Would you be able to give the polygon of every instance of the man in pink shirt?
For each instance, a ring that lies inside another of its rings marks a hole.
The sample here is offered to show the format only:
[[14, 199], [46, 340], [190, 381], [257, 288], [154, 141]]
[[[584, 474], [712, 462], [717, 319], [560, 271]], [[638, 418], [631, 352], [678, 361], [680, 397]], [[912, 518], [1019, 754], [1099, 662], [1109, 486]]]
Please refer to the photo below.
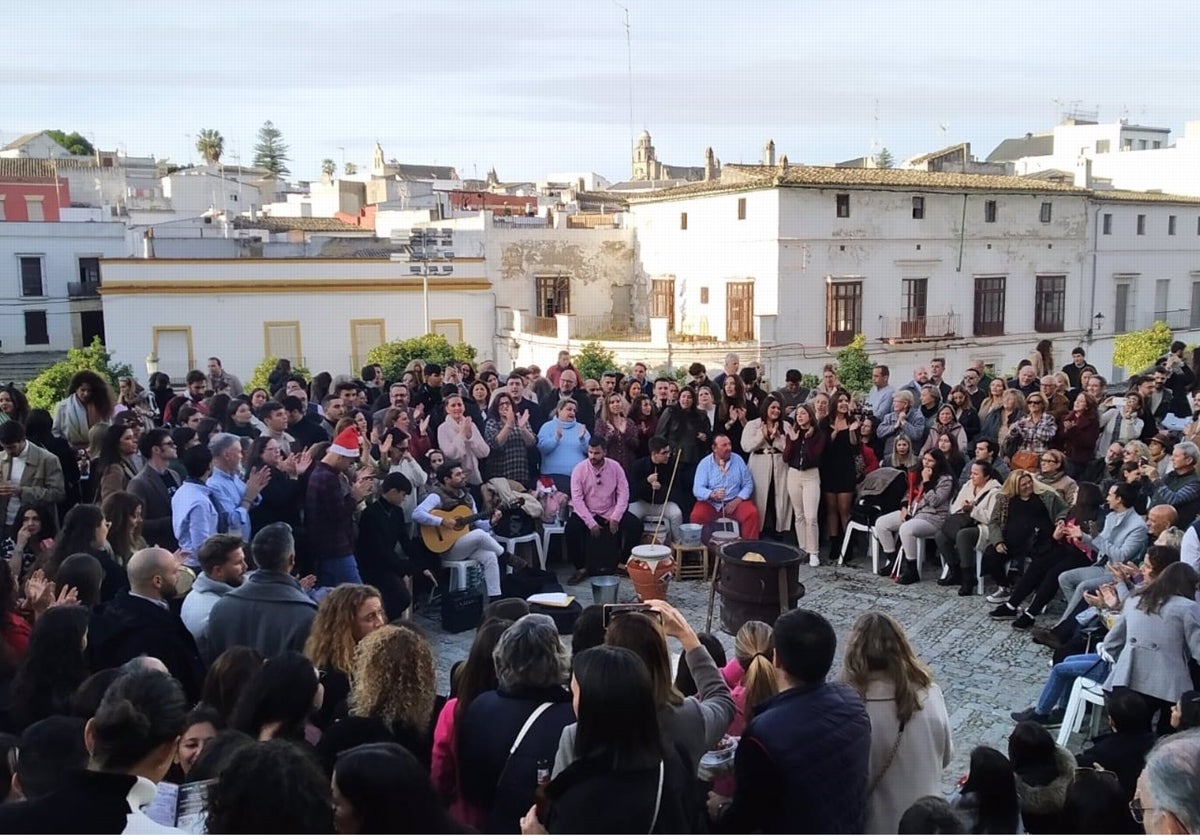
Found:
[[630, 549], [641, 539], [642, 521], [628, 512], [629, 488], [625, 473], [617, 461], [607, 458], [604, 442], [593, 440], [588, 446], [586, 459], [573, 468], [570, 481], [572, 513], [566, 525], [564, 536], [568, 554], [577, 570], [567, 581], [568, 585], [580, 584], [591, 574], [611, 574], [619, 564], [624, 564]]

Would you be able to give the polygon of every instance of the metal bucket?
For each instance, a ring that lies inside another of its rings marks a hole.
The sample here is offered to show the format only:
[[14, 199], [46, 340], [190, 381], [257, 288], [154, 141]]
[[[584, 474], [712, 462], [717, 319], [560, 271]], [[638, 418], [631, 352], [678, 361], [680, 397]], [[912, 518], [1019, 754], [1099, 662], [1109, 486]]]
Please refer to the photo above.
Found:
[[619, 587], [620, 579], [615, 576], [598, 576], [590, 578], [593, 604], [601, 605], [619, 603]]

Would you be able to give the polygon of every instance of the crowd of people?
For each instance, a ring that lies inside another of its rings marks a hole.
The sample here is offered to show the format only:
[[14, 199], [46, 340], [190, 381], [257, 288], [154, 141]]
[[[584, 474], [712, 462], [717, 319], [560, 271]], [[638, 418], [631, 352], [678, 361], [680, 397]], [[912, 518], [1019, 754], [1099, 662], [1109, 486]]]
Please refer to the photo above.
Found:
[[[186, 376], [182, 394], [160, 373], [146, 387], [80, 371], [55, 411], [33, 410], [15, 385], [0, 386], [0, 504], [5, 512], [0, 585], [0, 733], [5, 761], [0, 826], [5, 832], [164, 832], [163, 784], [201, 784], [208, 833], [702, 832], [979, 833], [1200, 830], [1200, 701], [1196, 692], [1200, 651], [1200, 391], [1181, 344], [1116, 396], [1077, 347], [1060, 371], [1045, 340], [1006, 382], [976, 360], [953, 385], [938, 357], [898, 388], [877, 364], [868, 393], [853, 395], [828, 365], [810, 390], [797, 370], [768, 392], [759, 369], [729, 354], [715, 378], [695, 362], [687, 383], [648, 377], [646, 364], [584, 380], [565, 351], [549, 369], [414, 362], [395, 383], [369, 365], [356, 377], [319, 374], [308, 383], [281, 360], [265, 388], [245, 389], [217, 358]], [[710, 530], [731, 519], [743, 538], [792, 542], [812, 565], [854, 562], [850, 525], [868, 525], [883, 554], [878, 570], [904, 585], [919, 582], [921, 560], [941, 559], [939, 583], [970, 597], [988, 586], [988, 613], [1051, 650], [1054, 664], [1035, 703], [1016, 712], [1007, 752], [977, 746], [957, 793], [944, 799], [941, 779], [954, 751], [944, 696], [895, 617], [869, 611], [856, 620], [835, 674], [836, 634], [826, 618], [802, 608], [740, 628], [732, 656], [664, 601], [624, 613], [585, 608], [565, 642], [552, 619], [505, 595], [505, 580], [529, 562], [505, 549], [503, 536], [561, 521], [570, 585], [617, 571], [648, 525], [679, 541], [685, 522]], [[488, 603], [468, 655], [439, 694], [433, 640], [406, 616], [418, 593], [445, 589], [452, 564], [478, 565]], [[1057, 745], [1048, 729], [1062, 722], [1072, 687], [1081, 676], [1103, 688], [1110, 731], [1076, 757]], [[1058, 595], [1066, 605], [1055, 623], [1036, 622]], [[705, 763], [723, 752], [733, 757], [715, 773]], [[446, 547], [421, 532], [457, 535]]]

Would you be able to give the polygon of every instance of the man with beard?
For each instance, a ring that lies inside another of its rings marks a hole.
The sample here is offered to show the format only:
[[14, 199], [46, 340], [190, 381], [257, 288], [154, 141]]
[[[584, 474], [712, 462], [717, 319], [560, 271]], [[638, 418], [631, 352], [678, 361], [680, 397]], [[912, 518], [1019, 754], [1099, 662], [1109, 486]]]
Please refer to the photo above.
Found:
[[197, 577], [182, 604], [181, 619], [194, 638], [202, 654], [206, 654], [209, 618], [212, 609], [219, 599], [241, 585], [247, 568], [242, 537], [231, 534], [216, 534], [205, 541], [199, 550], [198, 557], [202, 571]]
[[172, 610], [169, 602], [176, 597], [180, 564], [177, 557], [165, 549], [153, 547], [139, 550], [132, 555], [127, 566], [130, 588], [96, 609], [89, 624], [87, 653], [92, 671], [118, 667], [137, 656], [148, 656], [160, 659], [179, 682], [190, 703], [199, 699], [204, 673], [204, 668], [195, 640], [182, 621]]

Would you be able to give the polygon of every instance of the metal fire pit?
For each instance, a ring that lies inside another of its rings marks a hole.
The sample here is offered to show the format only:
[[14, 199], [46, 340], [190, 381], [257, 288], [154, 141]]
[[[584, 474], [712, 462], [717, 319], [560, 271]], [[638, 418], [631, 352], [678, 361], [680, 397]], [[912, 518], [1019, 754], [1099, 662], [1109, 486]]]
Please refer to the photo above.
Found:
[[[771, 625], [780, 614], [795, 607], [805, 593], [805, 588], [799, 579], [799, 569], [803, 555], [797, 548], [781, 543], [762, 540], [740, 540], [724, 544], [718, 549], [719, 567], [716, 590], [721, 596], [721, 630], [734, 636], [747, 621], [757, 619]], [[748, 562], [742, 559], [744, 555], [755, 551], [766, 559], [766, 563]]]

